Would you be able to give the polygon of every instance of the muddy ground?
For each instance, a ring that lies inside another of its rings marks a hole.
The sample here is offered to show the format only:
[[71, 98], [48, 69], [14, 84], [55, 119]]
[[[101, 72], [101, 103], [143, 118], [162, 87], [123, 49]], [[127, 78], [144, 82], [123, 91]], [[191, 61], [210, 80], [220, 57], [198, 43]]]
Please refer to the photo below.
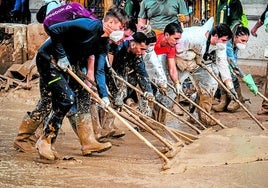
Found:
[[[0, 93], [0, 187], [122, 187], [225, 187], [257, 188], [268, 187], [268, 136], [267, 131], [263, 131], [242, 109], [233, 114], [227, 113], [218, 113], [214, 115], [229, 129], [222, 129], [218, 126], [203, 131], [193, 143], [184, 146], [178, 154], [172, 160], [173, 165], [170, 170], [161, 171], [164, 163], [153, 150], [149, 148], [124, 126], [117, 121], [117, 125], [126, 131], [126, 136], [118, 140], [110, 139], [114, 146], [108, 151], [88, 157], [81, 157], [80, 144], [66, 119], [56, 142], [56, 149], [61, 155], [61, 159], [54, 162], [43, 163], [37, 154], [28, 154], [15, 151], [12, 145], [19, 125], [25, 113], [33, 109], [39, 97], [38, 86], [34, 85], [31, 90], [12, 90]], [[244, 97], [251, 99], [251, 104], [246, 105], [250, 111], [258, 118], [264, 127], [268, 129], [268, 116], [256, 116], [261, 104], [261, 98], [250, 93], [243, 84]], [[169, 116], [168, 125], [194, 133], [183, 125], [179, 125], [176, 119]], [[162, 145], [152, 136], [145, 132], [141, 133], [158, 148]]]

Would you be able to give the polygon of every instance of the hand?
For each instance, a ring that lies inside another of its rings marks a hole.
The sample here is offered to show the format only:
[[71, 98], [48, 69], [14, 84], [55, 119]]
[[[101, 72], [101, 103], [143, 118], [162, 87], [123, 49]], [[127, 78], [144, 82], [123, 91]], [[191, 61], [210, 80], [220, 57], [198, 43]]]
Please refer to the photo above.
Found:
[[175, 86], [176, 91], [179, 95], [179, 93], [183, 93], [182, 86], [179, 81], [177, 81], [174, 86]]
[[103, 97], [102, 99], [107, 107], [108, 106], [110, 105], [110, 101], [108, 97]]
[[246, 84], [249, 88], [251, 92], [253, 92], [256, 96], [258, 92], [258, 88], [255, 83], [251, 75], [252, 74], [249, 74], [245, 76], [241, 79], [246, 83]]
[[183, 14], [178, 14], [178, 18], [179, 22], [184, 23], [186, 22], [186, 16]]
[[70, 63], [67, 57], [65, 55], [65, 57], [58, 59], [57, 64], [57, 66], [63, 70], [65, 73], [69, 67], [70, 69], [71, 67]]
[[154, 95], [150, 92], [144, 92], [144, 96], [147, 100], [151, 102], [155, 100], [155, 99]]

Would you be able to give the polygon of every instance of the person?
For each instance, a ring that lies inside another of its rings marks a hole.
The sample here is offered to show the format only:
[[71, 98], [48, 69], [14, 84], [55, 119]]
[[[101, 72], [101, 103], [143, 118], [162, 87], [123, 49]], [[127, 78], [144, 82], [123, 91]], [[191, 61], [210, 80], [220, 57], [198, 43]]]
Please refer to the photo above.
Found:
[[[125, 24], [128, 20], [126, 13], [122, 10], [112, 6], [106, 13], [102, 21], [98, 20], [94, 20], [87, 18], [81, 18], [60, 23], [50, 26], [49, 29], [50, 38], [39, 48], [36, 60], [37, 67], [40, 75], [40, 83], [42, 83], [44, 88], [51, 92], [52, 102], [52, 109], [46, 117], [44, 123], [44, 132], [38, 140], [36, 146], [40, 156], [46, 159], [53, 160], [55, 159], [54, 150], [51, 145], [55, 143], [59, 128], [61, 127], [63, 118], [73, 105], [75, 101], [75, 96], [73, 90], [66, 80], [68, 76], [65, 72], [67, 68], [70, 68], [70, 65], [79, 62], [79, 59], [100, 53], [107, 50], [107, 44], [109, 35], [116, 30], [122, 30]], [[82, 155], [89, 155], [95, 152], [101, 152], [111, 148], [111, 143], [105, 143], [103, 144], [96, 141], [93, 133], [92, 126], [89, 121], [88, 109], [78, 109], [77, 127], [77, 132], [82, 148]], [[35, 124], [27, 124], [27, 119], [23, 129], [24, 136], [22, 142], [28, 139], [29, 137], [36, 128]], [[58, 70], [53, 64], [51, 60], [51, 56], [56, 60], [57, 66], [62, 70]], [[33, 120], [29, 117], [31, 122]], [[75, 85], [74, 81], [73, 88]]]
[[[176, 1], [168, 0], [143, 0], [140, 5], [140, 11], [138, 17], [138, 22], [137, 26], [139, 31], [143, 31], [150, 32], [152, 29], [157, 35], [163, 32], [166, 25], [173, 22], [183, 25], [189, 21], [189, 14], [184, 0], [174, 0]], [[150, 60], [151, 55], [153, 59], [153, 63], [145, 62], [146, 66], [150, 64], [150, 69], [148, 69], [148, 73], [152, 78], [156, 75], [162, 75], [158, 78], [162, 80], [158, 85], [158, 88], [164, 89], [169, 96], [176, 99], [179, 103], [179, 99], [175, 97], [174, 92], [167, 86], [167, 82], [172, 83], [168, 75], [168, 72], [166, 68], [166, 58], [161, 55], [157, 55], [157, 58], [155, 58], [155, 51], [149, 48], [148, 52], [144, 55], [148, 57], [146, 59]], [[162, 103], [165, 107], [170, 108], [178, 115], [183, 115], [183, 111], [179, 108], [176, 108], [172, 101], [165, 95], [162, 95], [158, 90], [156, 100]]]
[[[169, 75], [174, 84], [177, 91], [177, 92], [181, 92], [182, 88], [180, 83], [178, 79], [178, 73], [175, 62], [175, 57], [176, 45], [181, 37], [183, 31], [180, 24], [173, 22], [168, 24], [167, 24], [162, 34], [157, 35], [157, 39], [156, 43], [154, 47], [154, 50], [157, 55], [164, 55], [162, 54], [166, 55], [161, 57], [168, 59], [165, 61], [167, 62], [165, 67], [167, 67]], [[165, 123], [166, 121], [166, 111], [165, 111], [157, 106], [156, 107], [154, 111], [154, 118], [160, 122]]]
[[170, 0], [147, 0], [141, 2], [139, 15], [138, 16], [138, 30], [148, 25], [152, 26], [150, 27], [155, 31], [157, 35], [163, 32], [166, 25], [167, 25], [172, 22], [181, 23], [185, 23], [189, 21], [189, 16], [185, 1], [183, 0], [174, 0], [176, 1]]
[[[257, 33], [258, 29], [259, 28], [263, 25], [265, 26], [265, 30], [268, 34], [268, 3], [267, 6], [263, 13], [261, 15], [257, 22], [251, 30], [251, 34], [256, 37], [257, 37]], [[264, 100], [263, 100], [261, 108], [257, 113], [259, 115], [264, 115], [268, 114], [268, 102]], [[268, 81], [266, 79], [264, 95], [266, 97], [268, 97], [268, 88], [267, 90], [268, 85]], [[264, 55], [267, 59], [268, 55], [268, 46], [266, 46]], [[268, 74], [268, 72], [267, 71], [266, 74], [266, 78]]]
[[[152, 88], [151, 83], [149, 79], [148, 73], [146, 72], [145, 65], [143, 60], [143, 56], [148, 46], [147, 36], [143, 32], [138, 32], [133, 35], [133, 39], [125, 41], [119, 51], [114, 55], [114, 59], [112, 65], [112, 67], [116, 74], [121, 77], [132, 85], [135, 86], [139, 85], [143, 93], [139, 101], [139, 109], [144, 115], [152, 116], [152, 112], [149, 106], [149, 101], [154, 100], [154, 97]], [[108, 86], [114, 97], [114, 106], [121, 107], [124, 103], [125, 99], [129, 97], [134, 90], [129, 88], [125, 84], [115, 78], [116, 84], [113, 82], [109, 82]], [[109, 79], [111, 81], [114, 79]]]
[[[257, 22], [256, 22], [254, 26], [251, 30], [251, 32], [252, 36], [257, 37], [257, 32], [259, 28], [263, 25], [266, 17], [266, 13], [268, 12], [268, 3], [267, 6], [263, 13], [261, 15]], [[268, 26], [266, 23], [266, 31], [268, 30]]]
[[10, 12], [10, 16], [14, 19], [15, 22], [20, 22], [24, 24], [28, 24], [30, 21], [31, 13], [30, 15], [29, 4], [29, 0], [16, 0], [13, 8]]
[[241, 18], [243, 14], [243, 8], [240, 0], [217, 0], [218, 4], [217, 3], [216, 16], [216, 24], [222, 23], [226, 23], [231, 29], [236, 25], [241, 23], [242, 22]]
[[[137, 30], [134, 18], [129, 16], [129, 20], [126, 25], [123, 32], [116, 37], [110, 37], [108, 57], [106, 53], [99, 57], [99, 61], [100, 60], [96, 66], [96, 73], [94, 73], [94, 68], [91, 74], [95, 75], [96, 81], [99, 85], [104, 87], [99, 87], [98, 93], [102, 98], [107, 99], [106, 101], [110, 102], [108, 96], [108, 90], [106, 86], [107, 74], [109, 74], [109, 68], [112, 64], [114, 58], [114, 54], [118, 53], [118, 52], [123, 46], [123, 41], [133, 40], [132, 36]], [[91, 105], [91, 111], [94, 118], [91, 118], [94, 120], [93, 124], [95, 135], [98, 140], [105, 138], [119, 138], [124, 136], [125, 132], [117, 127], [114, 123], [114, 117], [111, 113], [104, 110], [93, 105]], [[107, 66], [106, 55], [108, 58], [109, 64]], [[95, 80], [93, 76], [93, 80]]]
[[[220, 74], [220, 78], [231, 92], [236, 95], [228, 66], [226, 48], [226, 44], [228, 40], [232, 38], [232, 32], [227, 24], [220, 24], [213, 27], [214, 19], [212, 16], [203, 26], [197, 26], [193, 27], [185, 28], [181, 38], [176, 46], [176, 56], [175, 61], [178, 67], [184, 67], [183, 71], [187, 70], [192, 75], [197, 92], [196, 100], [200, 107], [202, 107], [207, 113], [211, 113], [212, 99], [215, 93], [218, 86], [217, 81], [213, 77], [206, 69], [202, 67], [200, 63], [204, 63], [204, 65], [216, 75]], [[216, 124], [213, 120], [208, 117], [205, 113], [199, 110], [197, 111], [200, 121], [208, 126], [212, 126]], [[180, 88], [176, 90], [180, 93]], [[200, 35], [196, 35], [197, 32]], [[173, 66], [175, 70], [175, 65], [173, 65]]]
[[[238, 58], [238, 54], [239, 50], [241, 50], [245, 49], [247, 43], [250, 35], [249, 29], [241, 25], [237, 25], [234, 29], [233, 31], [234, 35], [233, 39], [228, 41], [227, 44], [227, 56], [231, 73], [231, 74], [235, 89], [238, 95], [238, 100], [243, 103], [243, 98], [241, 92], [241, 87], [237, 76], [240, 76], [244, 82], [248, 85], [249, 89], [256, 95], [258, 91], [258, 89], [253, 80], [251, 75], [245, 75], [245, 74], [239, 67], [237, 62]], [[212, 110], [219, 112], [226, 110], [230, 112], [234, 112], [240, 108], [240, 105], [235, 101], [230, 99], [227, 94], [222, 88], [221, 90], [220, 103], [212, 106]]]

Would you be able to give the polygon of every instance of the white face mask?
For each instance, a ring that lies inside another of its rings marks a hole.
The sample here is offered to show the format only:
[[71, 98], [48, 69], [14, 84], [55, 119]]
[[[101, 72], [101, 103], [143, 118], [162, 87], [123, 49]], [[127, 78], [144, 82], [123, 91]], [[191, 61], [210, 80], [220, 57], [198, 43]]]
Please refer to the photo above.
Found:
[[217, 50], [224, 50], [226, 48], [226, 44], [220, 43], [216, 43], [216, 46]]
[[242, 50], [246, 48], [246, 44], [238, 43], [237, 42], [236, 47], [240, 50]]
[[116, 43], [117, 42], [121, 40], [122, 38], [123, 40], [124, 35], [124, 31], [118, 30], [114, 31], [109, 35], [109, 37], [110, 39]]

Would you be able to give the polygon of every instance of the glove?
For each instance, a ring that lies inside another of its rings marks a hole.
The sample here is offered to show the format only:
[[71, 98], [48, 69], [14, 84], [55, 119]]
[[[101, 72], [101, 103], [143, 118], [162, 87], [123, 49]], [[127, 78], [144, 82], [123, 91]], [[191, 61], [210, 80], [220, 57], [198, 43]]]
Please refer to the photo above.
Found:
[[108, 106], [110, 105], [110, 101], [108, 97], [103, 97], [102, 99], [107, 107]]
[[150, 92], [144, 92], [144, 96], [149, 102], [150, 100], [150, 102], [155, 100], [155, 99], [154, 95]]
[[180, 94], [178, 93], [183, 93], [182, 88], [182, 86], [179, 81], [176, 81], [175, 85], [174, 85], [177, 93]]
[[67, 57], [65, 55], [65, 57], [58, 59], [57, 64], [58, 68], [59, 66], [65, 73], [67, 70], [67, 68], [71, 68], [71, 67], [70, 63]]
[[[225, 83], [226, 86], [229, 91], [234, 95], [236, 99], [238, 99], [238, 95], [234, 88], [234, 86], [232, 80], [226, 80]], [[231, 97], [232, 100], [233, 98], [233, 96], [229, 96]]]
[[122, 107], [124, 103], [123, 101], [123, 97], [118, 93], [117, 93], [114, 98], [114, 105], [118, 107]]
[[255, 83], [251, 75], [252, 74], [249, 74], [245, 76], [241, 79], [246, 83], [246, 84], [249, 88], [251, 92], [253, 92], [256, 96], [258, 92], [258, 88]]
[[183, 14], [179, 14], [177, 15], [178, 17], [179, 22], [184, 23], [186, 22], [186, 16]]

